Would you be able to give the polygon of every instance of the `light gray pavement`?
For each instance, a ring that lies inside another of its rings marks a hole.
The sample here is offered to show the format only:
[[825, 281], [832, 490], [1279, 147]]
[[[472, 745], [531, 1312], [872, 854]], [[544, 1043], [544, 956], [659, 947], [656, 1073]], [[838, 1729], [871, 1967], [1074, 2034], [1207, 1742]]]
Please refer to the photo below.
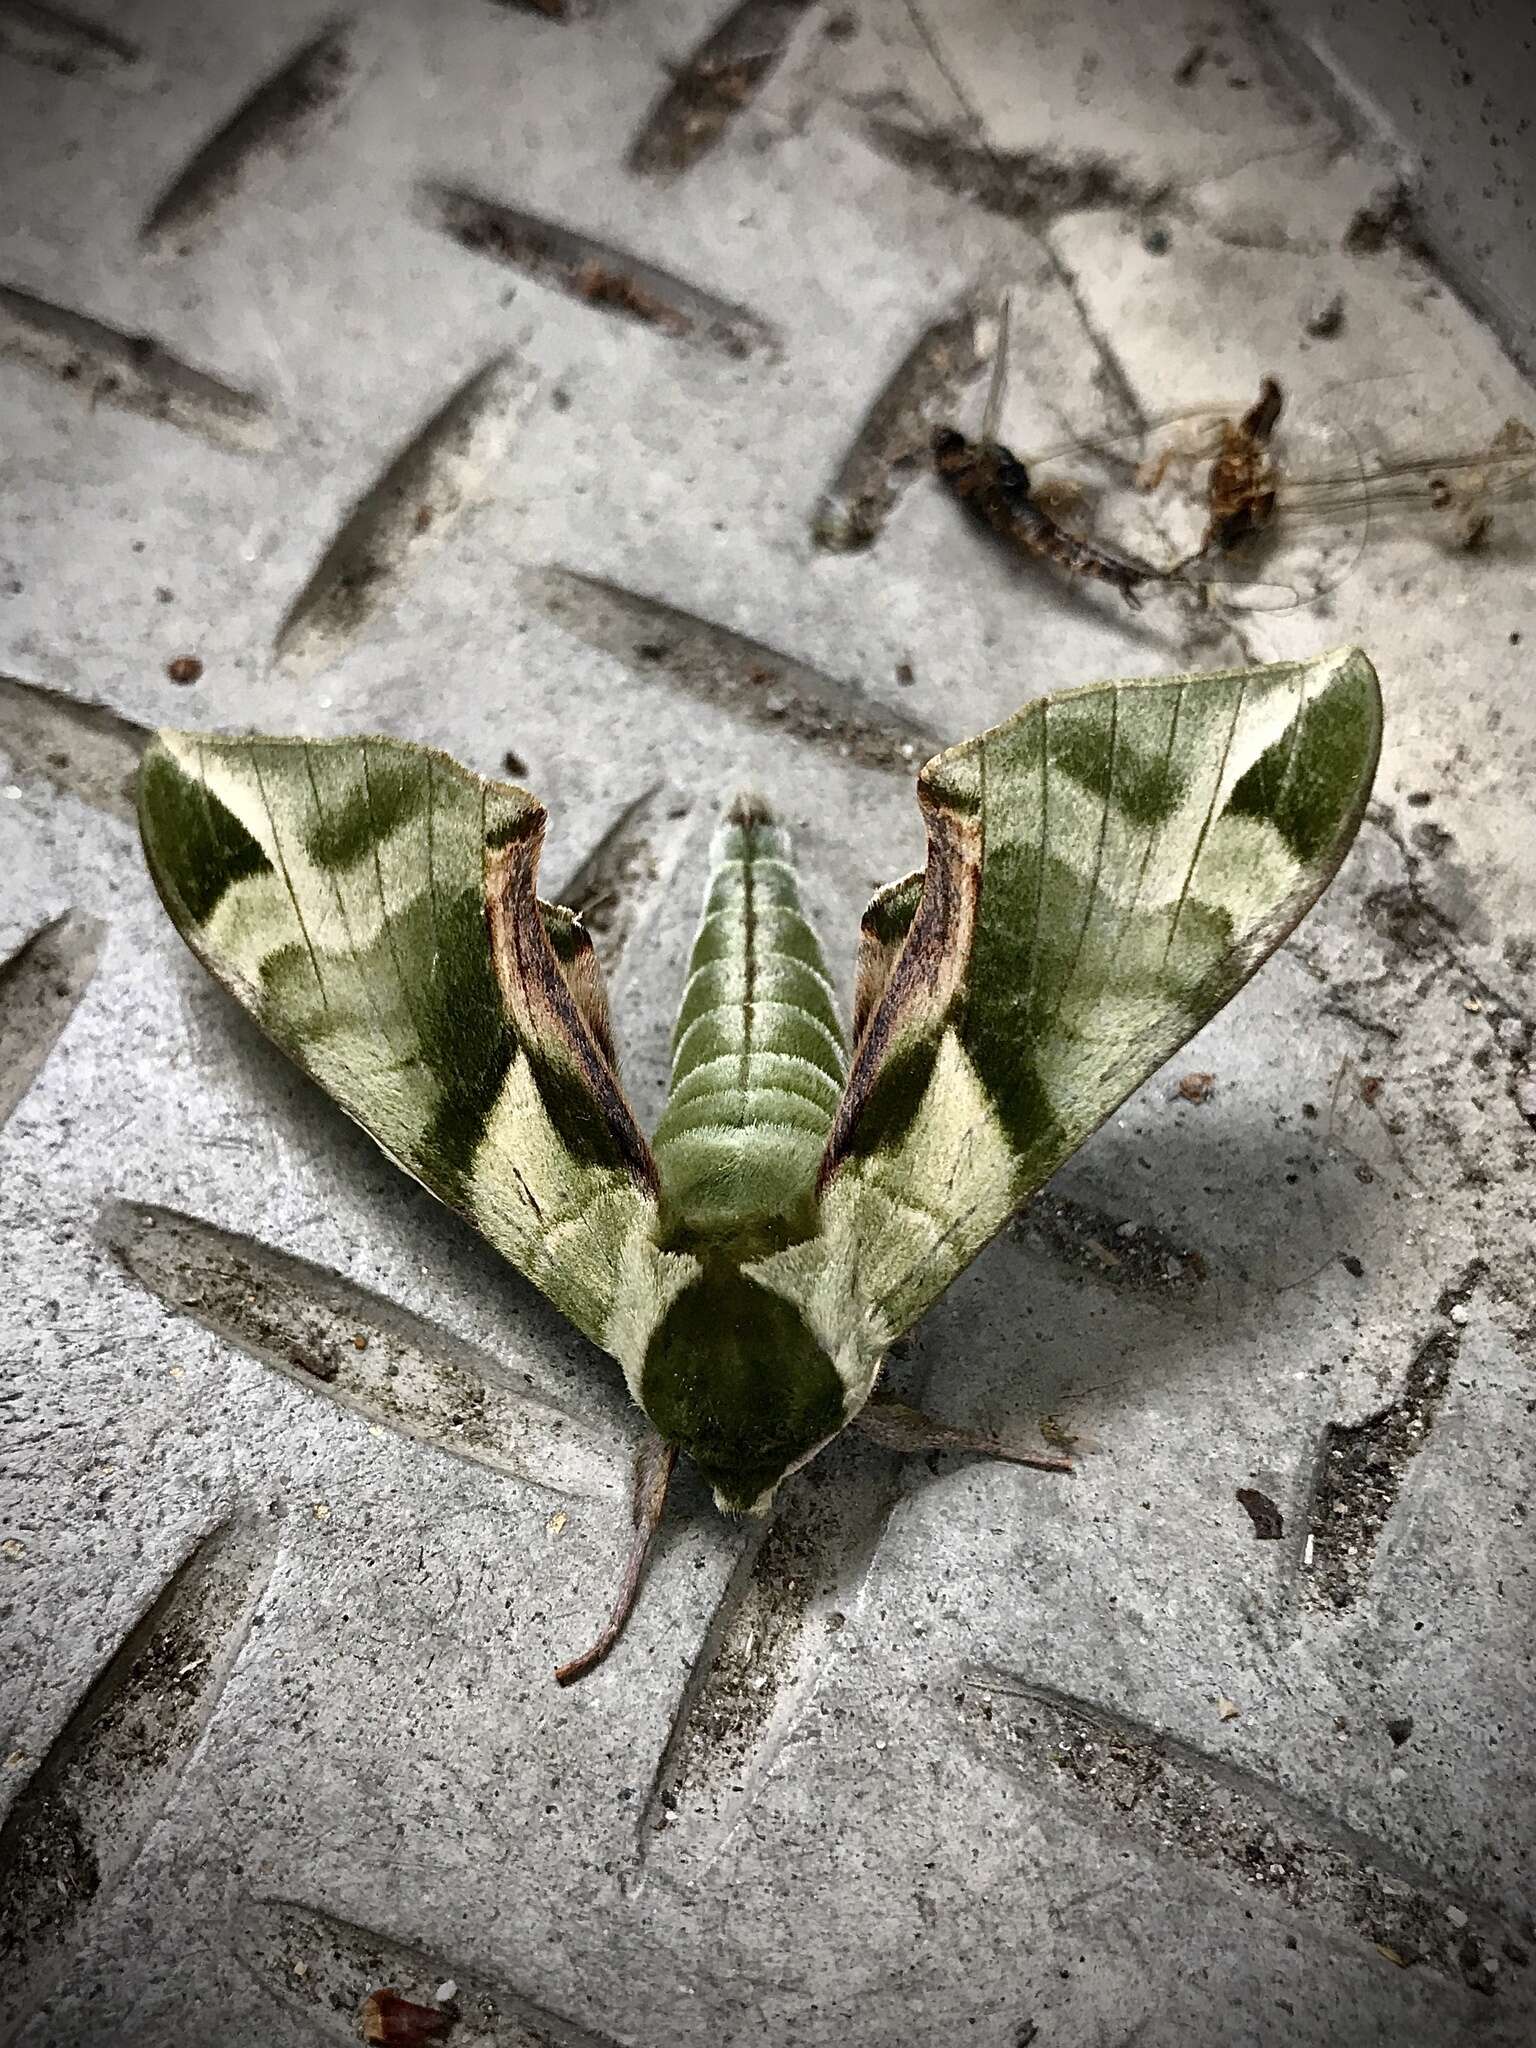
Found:
[[[1536, 999], [1532, 523], [1504, 509], [1478, 552], [1384, 517], [1337, 588], [1289, 611], [1233, 614], [1064, 586], [983, 546], [915, 464], [891, 476], [878, 397], [910, 350], [917, 396], [975, 422], [998, 290], [1015, 295], [1007, 437], [1022, 451], [1253, 390], [1266, 369], [1368, 451], [1473, 448], [1534, 401], [1488, 333], [1380, 217], [1390, 174], [1249, 39], [1242, 7], [929, 3], [942, 68], [900, 4], [740, 7], [705, 88], [685, 68], [721, 22], [717, 0], [598, 6], [564, 21], [489, 0], [380, 0], [327, 37], [322, 5], [92, 4], [110, 32], [13, 0], [0, 7], [0, 669], [0, 1345], [4, 1358], [2, 2039], [42, 2044], [343, 2043], [371, 1989], [457, 1990], [460, 2042], [1104, 2048], [1527, 2043], [1536, 2013], [1532, 1645], [1532, 1014]], [[186, 956], [151, 895], [122, 796], [142, 725], [421, 737], [492, 773], [512, 753], [553, 818], [546, 875], [594, 907], [633, 1093], [652, 1117], [716, 801], [737, 783], [765, 788], [796, 827], [809, 900], [845, 983], [863, 901], [921, 853], [909, 764], [1053, 686], [1316, 649], [1348, 639], [1376, 657], [1389, 709], [1377, 803], [1337, 887], [1240, 1000], [1122, 1110], [925, 1322], [896, 1369], [942, 1413], [1000, 1428], [1046, 1411], [1099, 1444], [1075, 1480], [840, 1446], [795, 1482], [767, 1531], [739, 1531], [686, 1486], [620, 1653], [568, 1695], [548, 1680], [610, 1597], [634, 1424], [613, 1369], [286, 1067]]]

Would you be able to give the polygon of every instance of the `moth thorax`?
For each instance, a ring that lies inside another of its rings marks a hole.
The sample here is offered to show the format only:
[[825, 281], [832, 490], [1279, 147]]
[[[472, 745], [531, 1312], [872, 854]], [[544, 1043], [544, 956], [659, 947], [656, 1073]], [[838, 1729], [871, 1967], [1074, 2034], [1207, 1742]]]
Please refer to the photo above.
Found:
[[713, 1487], [718, 1505], [728, 1513], [762, 1512], [781, 1478], [838, 1430], [844, 1421], [844, 1386], [831, 1359], [794, 1305], [749, 1276], [733, 1258], [707, 1260], [701, 1273], [670, 1305], [648, 1345], [640, 1393], [643, 1407], [663, 1437], [683, 1448]]

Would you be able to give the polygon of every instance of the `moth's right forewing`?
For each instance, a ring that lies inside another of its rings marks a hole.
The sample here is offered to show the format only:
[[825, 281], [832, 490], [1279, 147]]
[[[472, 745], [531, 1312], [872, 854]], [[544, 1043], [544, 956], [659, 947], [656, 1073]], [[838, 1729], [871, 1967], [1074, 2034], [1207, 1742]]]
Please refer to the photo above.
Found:
[[845, 1239], [884, 1335], [905, 1329], [1012, 1214], [1140, 1082], [1232, 997], [1316, 899], [1343, 859], [1364, 810], [1380, 744], [1380, 696], [1370, 662], [1351, 649], [1309, 662], [1093, 687], [1041, 702], [928, 764], [919, 787], [930, 843], [921, 897], [867, 1019], [818, 1182], [828, 1236]]

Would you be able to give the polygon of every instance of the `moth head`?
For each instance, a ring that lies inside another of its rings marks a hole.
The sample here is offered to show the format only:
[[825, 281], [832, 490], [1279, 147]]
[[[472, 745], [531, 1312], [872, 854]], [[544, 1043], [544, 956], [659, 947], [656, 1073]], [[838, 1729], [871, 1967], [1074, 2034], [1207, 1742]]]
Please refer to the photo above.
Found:
[[766, 1513], [778, 1483], [844, 1425], [846, 1389], [834, 1363], [795, 1305], [751, 1277], [733, 1257], [705, 1259], [701, 1273], [671, 1303], [648, 1344], [641, 1386], [642, 1404], [658, 1431], [688, 1455], [713, 1488], [718, 1506], [727, 1513]]

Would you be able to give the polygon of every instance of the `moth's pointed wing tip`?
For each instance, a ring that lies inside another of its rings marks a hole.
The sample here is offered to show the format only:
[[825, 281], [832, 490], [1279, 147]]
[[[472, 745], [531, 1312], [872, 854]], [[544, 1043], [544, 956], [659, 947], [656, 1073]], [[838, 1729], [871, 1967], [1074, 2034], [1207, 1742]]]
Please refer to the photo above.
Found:
[[1385, 714], [1380, 678], [1371, 659], [1361, 646], [1346, 644], [1317, 657], [1317, 666], [1325, 671], [1327, 678], [1323, 686], [1323, 694], [1336, 691], [1354, 696], [1362, 719], [1361, 808], [1368, 797], [1380, 756]]
[[142, 844], [158, 883], [159, 865], [155, 857], [155, 828], [157, 821], [157, 793], [163, 793], [165, 773], [185, 774], [184, 764], [180, 758], [181, 745], [195, 740], [195, 734], [173, 728], [159, 728], [151, 731], [126, 786], [131, 793]]
[[1353, 643], [1344, 643], [1337, 647], [1326, 650], [1315, 658], [1314, 665], [1320, 668], [1331, 668], [1336, 678], [1348, 678], [1376, 696], [1378, 701], [1380, 693], [1379, 678], [1370, 657], [1362, 647]]

